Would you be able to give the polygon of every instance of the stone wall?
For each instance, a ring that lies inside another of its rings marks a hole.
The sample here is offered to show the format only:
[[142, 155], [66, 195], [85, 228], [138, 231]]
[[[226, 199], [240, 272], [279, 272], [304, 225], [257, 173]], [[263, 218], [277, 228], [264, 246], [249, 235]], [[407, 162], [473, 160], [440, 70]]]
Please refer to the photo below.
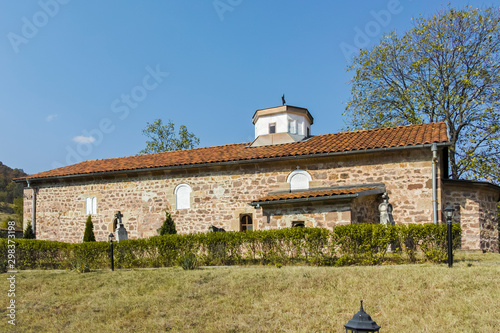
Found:
[[461, 224], [462, 232], [462, 249], [469, 250], [482, 250], [488, 252], [499, 252], [497, 204], [499, 200], [500, 196], [499, 188], [487, 183], [449, 180], [443, 182], [444, 194], [443, 208], [449, 205], [455, 209], [453, 221]]
[[339, 203], [331, 202], [329, 203], [308, 203], [297, 205], [286, 204], [273, 206], [265, 206], [263, 209], [264, 218], [260, 225], [262, 229], [267, 230], [267, 229], [286, 228], [292, 227], [293, 222], [303, 222], [306, 227], [311, 227], [332, 228], [334, 225], [351, 224], [351, 208], [349, 202], [341, 202]]
[[[426, 223], [432, 221], [431, 149], [411, 149], [373, 154], [350, 154], [321, 158], [241, 164], [201, 168], [190, 168], [142, 173], [71, 180], [67, 179], [50, 183], [34, 183], [38, 187], [37, 202], [37, 238], [79, 243], [82, 238], [86, 219], [84, 198], [96, 196], [97, 200], [97, 213], [92, 216], [97, 240], [106, 240], [115, 213], [119, 210], [124, 214], [123, 221], [129, 233], [129, 238], [140, 238], [155, 235], [165, 216], [165, 210], [170, 209], [180, 233], [205, 232], [211, 224], [229, 230], [239, 230], [239, 219], [242, 214], [252, 214], [256, 229], [287, 227], [294, 219], [311, 221], [312, 225], [330, 227], [338, 223], [361, 222], [374, 216], [379, 203], [374, 199], [366, 198], [354, 203], [352, 212], [342, 205], [305, 205], [294, 207], [277, 207], [273, 213], [247, 205], [252, 201], [264, 196], [269, 192], [289, 189], [289, 185], [286, 181], [287, 175], [298, 167], [309, 172], [312, 178], [309, 188], [367, 184], [365, 183], [384, 183], [394, 209], [395, 223]], [[191, 200], [191, 209], [176, 210], [174, 190], [182, 182], [192, 187]], [[25, 191], [25, 220], [31, 219], [30, 191]]]
[[24, 198], [23, 203], [23, 225], [25, 229], [29, 223], [30, 224], [31, 224], [32, 218], [32, 210], [33, 202], [32, 197], [33, 197], [32, 193], [32, 189], [28, 188], [24, 188], [23, 197]]
[[369, 196], [359, 197], [353, 200], [351, 204], [352, 214], [351, 219], [352, 223], [380, 223], [380, 215], [378, 207], [382, 201], [381, 195], [371, 195]]

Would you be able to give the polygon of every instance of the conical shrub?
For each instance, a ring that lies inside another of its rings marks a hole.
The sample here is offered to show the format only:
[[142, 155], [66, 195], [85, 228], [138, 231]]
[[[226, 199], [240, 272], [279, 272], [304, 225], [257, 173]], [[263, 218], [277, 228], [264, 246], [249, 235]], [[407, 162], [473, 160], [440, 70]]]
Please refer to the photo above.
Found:
[[175, 224], [172, 217], [170, 212], [168, 211], [166, 211], [166, 218], [161, 228], [160, 229], [160, 235], [172, 234], [176, 234], [177, 233], [176, 229]]
[[23, 238], [26, 239], [35, 239], [35, 235], [33, 231], [31, 223], [29, 223], [23, 234]]
[[83, 242], [94, 242], [96, 241], [95, 236], [93, 230], [93, 225], [91, 215], [89, 215], [86, 222], [85, 231], [84, 233]]

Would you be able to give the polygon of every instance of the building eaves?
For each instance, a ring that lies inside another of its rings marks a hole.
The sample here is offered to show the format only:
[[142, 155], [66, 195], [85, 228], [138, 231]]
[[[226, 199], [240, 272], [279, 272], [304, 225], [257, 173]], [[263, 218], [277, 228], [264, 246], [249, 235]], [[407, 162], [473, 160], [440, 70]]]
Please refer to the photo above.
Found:
[[472, 187], [470, 186], [476, 187], [480, 187], [487, 188], [494, 191], [498, 192], [500, 195], [500, 186], [489, 182], [481, 181], [475, 181], [459, 179], [443, 179], [442, 182], [446, 185], [452, 185], [459, 186]]
[[309, 202], [330, 201], [351, 200], [358, 197], [381, 194], [385, 192], [385, 186], [368, 187], [364, 187], [361, 185], [358, 187], [336, 187], [325, 189], [314, 189], [306, 191], [275, 194], [271, 193], [248, 204], [252, 206], [291, 204]]
[[276, 145], [257, 147], [248, 147], [248, 143], [226, 145], [152, 154], [100, 160], [86, 161], [76, 164], [28, 176], [15, 179], [16, 182], [65, 180], [70, 178], [95, 177], [110, 175], [168, 170], [186, 168], [194, 168], [231, 165], [245, 163], [254, 163], [302, 159], [366, 153], [382, 153], [388, 151], [419, 149], [431, 147], [433, 142], [442, 147], [449, 145], [445, 123], [431, 123], [427, 124], [351, 132], [318, 135], [303, 141]]

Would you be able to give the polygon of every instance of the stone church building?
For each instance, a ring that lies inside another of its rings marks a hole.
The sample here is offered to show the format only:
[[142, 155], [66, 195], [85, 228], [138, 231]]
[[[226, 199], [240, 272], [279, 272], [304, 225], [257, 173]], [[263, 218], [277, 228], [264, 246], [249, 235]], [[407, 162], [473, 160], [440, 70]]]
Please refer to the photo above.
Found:
[[165, 217], [165, 210], [171, 211], [179, 233], [206, 232], [211, 225], [228, 230], [262, 230], [300, 226], [331, 228], [336, 225], [365, 222], [381, 223], [380, 208], [392, 204], [392, 220], [397, 224], [441, 222], [443, 208], [451, 204], [455, 209], [454, 218], [463, 228], [462, 249], [498, 251], [497, 203], [500, 199], [500, 187], [489, 183], [453, 180], [448, 179], [448, 137], [445, 123], [437, 123], [319, 135], [311, 135], [312, 116], [306, 108], [284, 105], [256, 111], [253, 117], [255, 140], [251, 142], [127, 157], [88, 161], [16, 179], [25, 184], [24, 201], [24, 222], [33, 224], [38, 239], [81, 243], [87, 216], [92, 215], [96, 240], [106, 240], [113, 227], [113, 219], [116, 212], [121, 210], [129, 238], [142, 238], [156, 235]]

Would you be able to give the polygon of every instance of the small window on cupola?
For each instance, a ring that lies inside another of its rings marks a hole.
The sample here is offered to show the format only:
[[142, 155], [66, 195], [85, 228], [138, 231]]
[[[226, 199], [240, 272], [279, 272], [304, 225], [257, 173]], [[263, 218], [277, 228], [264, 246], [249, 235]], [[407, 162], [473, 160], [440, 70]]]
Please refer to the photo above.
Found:
[[269, 134], [275, 134], [276, 132], [276, 123], [270, 123], [269, 126]]
[[297, 125], [295, 120], [289, 120], [289, 133], [292, 134], [296, 134], [297, 132], [297, 128], [296, 130], [297, 126], [295, 125]]

